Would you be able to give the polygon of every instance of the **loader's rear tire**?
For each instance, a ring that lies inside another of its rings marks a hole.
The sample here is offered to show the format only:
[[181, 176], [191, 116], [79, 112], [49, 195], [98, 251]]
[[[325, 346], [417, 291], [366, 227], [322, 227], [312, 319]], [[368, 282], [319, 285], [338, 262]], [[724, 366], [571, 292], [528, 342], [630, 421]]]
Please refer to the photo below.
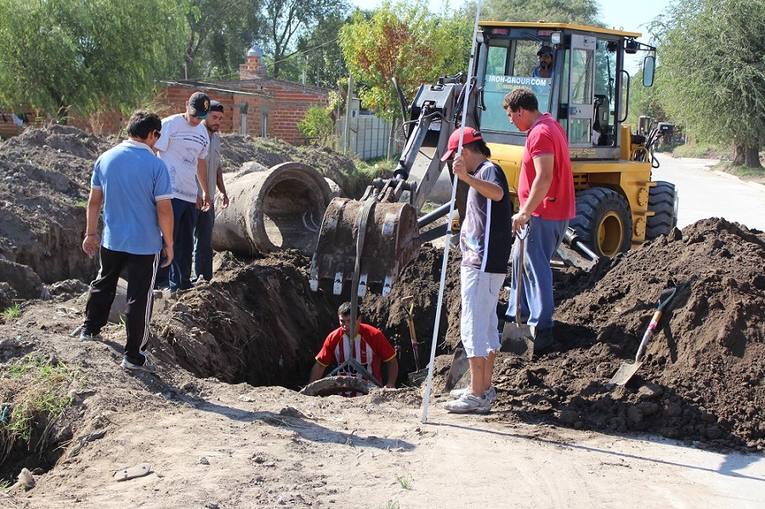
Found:
[[584, 242], [599, 256], [612, 257], [621, 252], [627, 251], [631, 247], [632, 233], [632, 218], [627, 200], [617, 192], [609, 188], [595, 187], [581, 191], [576, 193], [576, 216], [569, 225], [576, 230], [580, 238]]
[[648, 210], [656, 214], [647, 218], [646, 236], [646, 240], [652, 240], [662, 235], [667, 235], [677, 224], [677, 193], [674, 184], [664, 181], [658, 181], [655, 187], [650, 188], [649, 195]]
[[355, 392], [364, 395], [368, 394], [375, 385], [362, 378], [349, 376], [332, 376], [320, 379], [305, 386], [299, 393], [310, 396], [318, 396], [322, 397], [340, 394], [347, 392]]

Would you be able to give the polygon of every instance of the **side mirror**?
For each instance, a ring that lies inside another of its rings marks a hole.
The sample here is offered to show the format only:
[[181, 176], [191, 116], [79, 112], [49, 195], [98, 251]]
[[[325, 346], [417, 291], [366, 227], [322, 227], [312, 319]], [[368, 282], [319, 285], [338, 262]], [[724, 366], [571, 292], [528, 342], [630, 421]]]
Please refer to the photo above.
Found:
[[649, 55], [644, 58], [643, 69], [643, 83], [644, 87], [650, 87], [654, 84], [655, 64], [655, 56]]

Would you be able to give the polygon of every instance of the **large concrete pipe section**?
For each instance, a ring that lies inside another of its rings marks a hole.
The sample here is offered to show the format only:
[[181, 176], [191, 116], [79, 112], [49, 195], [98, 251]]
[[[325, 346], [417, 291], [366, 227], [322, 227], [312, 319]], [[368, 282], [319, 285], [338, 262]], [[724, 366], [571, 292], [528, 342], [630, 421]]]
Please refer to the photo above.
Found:
[[302, 163], [288, 162], [276, 165], [267, 170], [241, 174], [226, 182], [230, 203], [228, 208], [217, 207], [213, 238], [213, 248], [218, 251], [228, 250], [238, 254], [249, 256], [279, 249], [296, 248], [310, 255], [314, 249], [325, 210], [333, 195], [324, 177], [314, 169]]

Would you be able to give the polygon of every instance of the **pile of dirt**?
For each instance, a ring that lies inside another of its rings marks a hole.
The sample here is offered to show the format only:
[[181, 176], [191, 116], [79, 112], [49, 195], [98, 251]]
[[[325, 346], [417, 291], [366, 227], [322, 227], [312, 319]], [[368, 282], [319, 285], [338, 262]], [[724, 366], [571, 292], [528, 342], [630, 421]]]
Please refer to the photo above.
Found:
[[261, 138], [231, 134], [222, 134], [221, 139], [221, 162], [224, 172], [233, 172], [238, 171], [244, 162], [255, 161], [266, 168], [282, 163], [292, 161], [302, 162], [314, 168], [325, 177], [329, 178], [338, 184], [347, 197], [360, 197], [370, 180], [358, 172], [352, 160], [326, 147], [304, 146], [295, 146], [277, 139]]
[[165, 315], [158, 318], [161, 331], [158, 357], [177, 364], [200, 377], [214, 377], [229, 383], [247, 382], [252, 385], [279, 385], [295, 388], [306, 383], [311, 365], [325, 337], [336, 325], [336, 305], [322, 293], [312, 292], [309, 287], [307, 269], [310, 261], [297, 251], [283, 251], [249, 263], [229, 257], [215, 275], [214, 281], [199, 285], [183, 294]]
[[[706, 219], [621, 256], [607, 272], [582, 275], [569, 281], [571, 295], [557, 308], [559, 350], [531, 362], [509, 357], [500, 358], [495, 375], [500, 389], [499, 410], [531, 420], [551, 420], [568, 426], [623, 432], [628, 430], [653, 432], [674, 438], [703, 441], [722, 446], [765, 448], [765, 325], [762, 312], [765, 307], [765, 277], [761, 271], [765, 258], [765, 235], [722, 219]], [[649, 346], [644, 363], [632, 382], [622, 389], [606, 384], [621, 362], [633, 357], [662, 290], [675, 284], [680, 288]]]
[[31, 129], [0, 144], [0, 208], [3, 218], [0, 222], [0, 257], [31, 267], [44, 282], [48, 283], [73, 277], [86, 278], [94, 274], [96, 266], [95, 261], [87, 258], [79, 248], [85, 225], [85, 209], [93, 163], [100, 153], [112, 145], [111, 140], [90, 135], [74, 127], [55, 125], [46, 129]]
[[[117, 137], [99, 137], [70, 126], [53, 125], [47, 128], [30, 129], [0, 144], [0, 212], [4, 218], [0, 222], [0, 259], [27, 266], [39, 276], [28, 281], [12, 281], [3, 275], [5, 271], [0, 267], [0, 280], [9, 284], [0, 289], [0, 303], [6, 304], [15, 300], [41, 297], [41, 293], [29, 294], [28, 288], [40, 288], [40, 280], [47, 284], [66, 279], [77, 278], [86, 281], [92, 278], [97, 268], [97, 260], [85, 257], [80, 248], [85, 225], [85, 214], [93, 165], [98, 156], [119, 142]], [[308, 164], [339, 184], [348, 196], [359, 195], [368, 182], [358, 176], [353, 161], [330, 150], [313, 147], [295, 147], [281, 141], [223, 134], [223, 164], [227, 172], [237, 170], [243, 162], [253, 160], [267, 167], [283, 162], [294, 160]], [[18, 280], [30, 271], [22, 271], [14, 279]]]
[[[408, 326], [407, 316], [410, 312], [413, 319], [418, 347], [419, 363], [421, 368], [425, 367], [428, 361], [433, 333], [443, 257], [443, 250], [426, 243], [419, 251], [417, 257], [405, 267], [387, 297], [371, 294], [364, 298], [361, 307], [366, 321], [382, 329], [399, 352], [400, 373], [405, 381], [405, 374], [416, 369], [411, 336]], [[437, 349], [438, 353], [445, 353], [454, 348], [460, 341], [459, 323], [460, 317], [460, 282], [459, 267], [461, 260], [459, 250], [451, 249], [445, 285], [439, 328], [439, 338], [443, 338]]]

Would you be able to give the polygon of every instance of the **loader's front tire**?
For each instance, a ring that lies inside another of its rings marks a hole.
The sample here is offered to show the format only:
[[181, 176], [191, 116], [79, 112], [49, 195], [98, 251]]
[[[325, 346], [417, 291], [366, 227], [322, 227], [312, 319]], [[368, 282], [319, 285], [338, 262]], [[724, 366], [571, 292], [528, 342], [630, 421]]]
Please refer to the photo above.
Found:
[[576, 216], [569, 225], [576, 230], [579, 235], [581, 241], [585, 242], [599, 257], [612, 257], [621, 252], [629, 250], [632, 238], [632, 217], [627, 200], [613, 189], [602, 187], [594, 187], [576, 193]]
[[667, 235], [677, 224], [677, 193], [674, 184], [664, 181], [657, 181], [655, 187], [650, 188], [648, 206], [649, 211], [655, 212], [655, 214], [647, 218], [646, 236], [646, 240], [652, 240], [662, 235]]

